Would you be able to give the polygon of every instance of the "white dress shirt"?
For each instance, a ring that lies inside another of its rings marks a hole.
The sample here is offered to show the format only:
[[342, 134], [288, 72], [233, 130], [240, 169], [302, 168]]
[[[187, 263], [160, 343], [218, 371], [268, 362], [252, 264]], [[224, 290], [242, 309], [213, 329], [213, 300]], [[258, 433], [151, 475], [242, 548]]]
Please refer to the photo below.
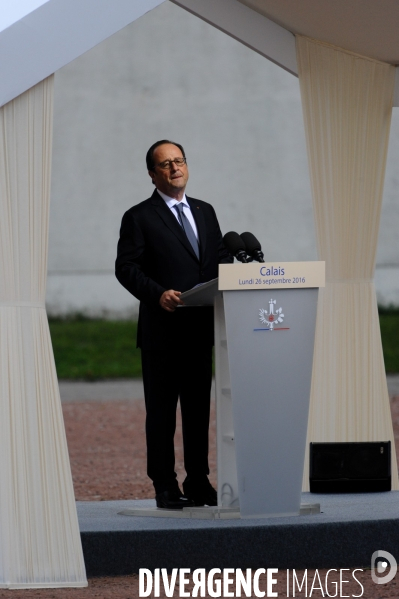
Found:
[[196, 236], [198, 241], [198, 234], [197, 227], [185, 194], [180, 202], [174, 198], [169, 197], [158, 189], [157, 190], [158, 194], [161, 196], [177, 220], [181, 227], [181, 224], [179, 219], [177, 210], [174, 208], [175, 204], [179, 204], [183, 205], [183, 211], [186, 217], [189, 221]]

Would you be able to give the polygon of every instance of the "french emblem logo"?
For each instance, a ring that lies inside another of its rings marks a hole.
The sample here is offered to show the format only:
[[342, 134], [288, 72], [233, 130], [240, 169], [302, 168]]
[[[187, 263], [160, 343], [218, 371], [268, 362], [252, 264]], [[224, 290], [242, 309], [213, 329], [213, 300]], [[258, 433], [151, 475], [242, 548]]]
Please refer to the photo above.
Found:
[[259, 319], [261, 323], [265, 325], [267, 330], [279, 330], [275, 327], [280, 323], [283, 323], [284, 319], [284, 315], [281, 306], [275, 310], [276, 300], [270, 299], [269, 304], [269, 310], [263, 308], [259, 310]]

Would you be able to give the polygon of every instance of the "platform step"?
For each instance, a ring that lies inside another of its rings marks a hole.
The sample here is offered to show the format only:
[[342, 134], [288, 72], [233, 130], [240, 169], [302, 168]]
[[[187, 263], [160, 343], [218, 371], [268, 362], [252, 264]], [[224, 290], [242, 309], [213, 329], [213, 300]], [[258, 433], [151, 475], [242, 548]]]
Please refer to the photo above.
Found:
[[[185, 508], [181, 510], [176, 510], [151, 507], [138, 507], [119, 511], [118, 515], [137, 517], [175, 518], [194, 519], [208, 519], [212, 520], [241, 519], [240, 512], [237, 508], [217, 507], [207, 507]], [[300, 508], [300, 515], [320, 514], [320, 504], [315, 503], [313, 504], [302, 504]]]

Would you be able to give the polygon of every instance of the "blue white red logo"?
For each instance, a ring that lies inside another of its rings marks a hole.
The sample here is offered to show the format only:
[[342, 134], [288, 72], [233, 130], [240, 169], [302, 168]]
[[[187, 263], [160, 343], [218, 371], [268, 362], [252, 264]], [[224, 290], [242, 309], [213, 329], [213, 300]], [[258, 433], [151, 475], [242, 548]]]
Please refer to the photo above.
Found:
[[285, 330], [289, 330], [289, 327], [284, 327], [278, 326], [284, 322], [284, 316], [282, 307], [275, 308], [276, 304], [276, 300], [270, 299], [269, 302], [269, 310], [263, 308], [259, 310], [259, 319], [262, 324], [265, 325], [263, 328], [259, 328], [253, 329], [256, 331], [263, 330], [268, 331]]

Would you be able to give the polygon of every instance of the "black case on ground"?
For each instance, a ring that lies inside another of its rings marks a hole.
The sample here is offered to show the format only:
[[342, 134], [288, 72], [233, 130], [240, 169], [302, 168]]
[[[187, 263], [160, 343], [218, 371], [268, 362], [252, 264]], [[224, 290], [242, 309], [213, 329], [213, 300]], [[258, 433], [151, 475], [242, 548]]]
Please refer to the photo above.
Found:
[[326, 443], [310, 443], [310, 492], [315, 493], [346, 493], [391, 491], [391, 441], [386, 442], [348, 442]]

